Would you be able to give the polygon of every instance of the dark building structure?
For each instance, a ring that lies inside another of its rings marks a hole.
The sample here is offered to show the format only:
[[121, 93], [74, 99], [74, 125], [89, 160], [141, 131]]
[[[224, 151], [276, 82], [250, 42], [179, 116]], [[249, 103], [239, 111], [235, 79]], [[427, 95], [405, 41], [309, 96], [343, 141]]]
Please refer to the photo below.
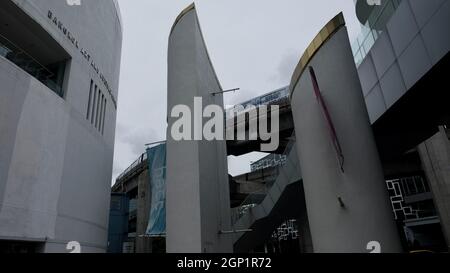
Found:
[[112, 193], [111, 196], [110, 214], [109, 219], [108, 242], [108, 253], [122, 253], [124, 245], [123, 244], [127, 239], [128, 235], [129, 203], [129, 199], [125, 193]]

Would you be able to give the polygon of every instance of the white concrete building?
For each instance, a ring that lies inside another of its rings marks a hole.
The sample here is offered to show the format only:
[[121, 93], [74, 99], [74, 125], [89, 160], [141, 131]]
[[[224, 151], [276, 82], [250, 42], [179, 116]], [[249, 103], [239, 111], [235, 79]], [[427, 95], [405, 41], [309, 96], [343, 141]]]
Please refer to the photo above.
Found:
[[[175, 140], [171, 132], [172, 126], [176, 121], [169, 110], [167, 140], [167, 253], [227, 253], [232, 252], [232, 242], [230, 234], [223, 234], [223, 231], [230, 231], [231, 227], [230, 207], [226, 150], [226, 141], [215, 140], [211, 141], [203, 140], [199, 141]], [[224, 109], [223, 94], [214, 94], [210, 93], [223, 91], [211, 62], [203, 37], [195, 6], [192, 4], [181, 13], [174, 24], [169, 38], [168, 59], [168, 109], [173, 109], [177, 105], [185, 105], [191, 109], [195, 108], [194, 98], [202, 98], [204, 105], [215, 105]], [[198, 126], [193, 130], [193, 134], [201, 135], [203, 126]]]
[[2, 0], [0, 7], [0, 252], [69, 252], [66, 248], [69, 241], [80, 242], [82, 252], [105, 252], [107, 245], [108, 214], [114, 145], [122, 39], [122, 28], [119, 9], [115, 0], [99, 1], [81, 1], [81, 5], [69, 6], [66, 0]]

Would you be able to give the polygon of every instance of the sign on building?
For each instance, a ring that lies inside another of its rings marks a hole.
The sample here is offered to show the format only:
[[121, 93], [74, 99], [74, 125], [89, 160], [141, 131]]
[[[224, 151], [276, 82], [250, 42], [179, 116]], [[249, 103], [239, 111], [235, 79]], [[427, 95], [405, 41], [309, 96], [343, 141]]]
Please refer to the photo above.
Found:
[[166, 233], [166, 144], [160, 144], [162, 145], [147, 149], [151, 190], [152, 194], [150, 216], [148, 225], [146, 235], [154, 237], [163, 237]]

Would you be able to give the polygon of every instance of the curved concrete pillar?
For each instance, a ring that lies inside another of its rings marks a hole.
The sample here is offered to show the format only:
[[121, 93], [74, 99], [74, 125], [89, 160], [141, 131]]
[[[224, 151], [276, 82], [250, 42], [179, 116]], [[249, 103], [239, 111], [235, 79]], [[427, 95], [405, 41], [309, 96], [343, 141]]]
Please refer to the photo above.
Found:
[[[305, 196], [314, 250], [316, 252], [370, 252], [367, 248], [368, 242], [375, 241], [380, 243], [382, 252], [401, 252], [400, 242], [395, 224], [381, 165], [369, 120], [343, 17], [341, 13], [331, 21], [318, 35], [307, 50], [295, 72], [291, 85], [291, 99], [300, 164], [304, 180]], [[317, 90], [313, 84], [313, 78], [310, 72], [310, 67], [314, 70], [318, 85]], [[316, 94], [319, 89], [324, 105], [320, 103], [320, 97]], [[334, 143], [334, 134], [339, 142]]]
[[203, 112], [203, 109], [194, 109], [194, 97], [199, 97], [203, 99], [203, 105], [218, 105], [223, 109], [223, 95], [214, 95], [210, 93], [222, 91], [221, 87], [209, 58], [202, 35], [194, 5], [193, 4], [180, 14], [173, 27], [169, 38], [168, 65], [168, 111], [167, 154], [167, 252], [172, 253], [179, 253], [232, 252], [232, 243], [230, 235], [219, 234], [223, 231], [230, 231], [231, 227], [227, 164], [226, 142], [220, 140], [208, 141], [204, 140], [192, 141], [187, 140], [175, 141], [171, 134], [171, 127], [178, 119], [170, 117], [171, 111], [175, 105], [187, 105], [193, 117], [195, 112]]

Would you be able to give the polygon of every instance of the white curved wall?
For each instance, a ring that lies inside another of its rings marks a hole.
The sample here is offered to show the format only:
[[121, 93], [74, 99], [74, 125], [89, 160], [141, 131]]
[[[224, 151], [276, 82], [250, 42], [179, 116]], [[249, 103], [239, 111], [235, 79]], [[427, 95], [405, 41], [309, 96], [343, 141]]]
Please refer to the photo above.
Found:
[[[72, 57], [67, 65], [64, 85], [65, 97], [61, 98], [47, 87], [3, 57], [0, 57], [0, 148], [0, 231], [0, 240], [36, 240], [46, 242], [44, 252], [66, 252], [66, 244], [70, 241], [77, 241], [81, 243], [83, 252], [102, 252], [106, 250], [110, 186], [114, 146], [116, 115], [122, 36], [120, 18], [114, 1], [83, 1], [81, 6], [70, 7], [63, 1], [52, 0], [26, 1], [14, 0], [16, 4], [48, 32]], [[91, 80], [102, 90], [107, 102], [104, 135], [86, 119]], [[50, 10], [78, 40], [78, 47], [71, 43], [59, 28], [47, 17]], [[88, 61], [81, 53], [82, 48], [87, 50], [92, 57]], [[93, 60], [100, 71], [98, 73], [91, 65]], [[104, 84], [106, 78], [109, 88]]]
[[[308, 68], [304, 71], [294, 88], [291, 100], [300, 164], [303, 176], [306, 203], [314, 250], [316, 252], [370, 252], [366, 249], [368, 242], [375, 241], [381, 243], [381, 252], [401, 252], [400, 242], [386, 188], [383, 173], [371, 127], [351, 49], [346, 28], [342, 27], [326, 41], [312, 58], [308, 66], [313, 67], [324, 99], [335, 127], [337, 136], [342, 147], [344, 158], [344, 172], [342, 172], [323, 111], [317, 100]], [[339, 197], [346, 206], [341, 208]]]
[[[168, 117], [167, 152], [167, 252], [178, 253], [213, 253], [232, 252], [232, 244], [230, 235], [220, 235], [218, 231], [230, 231], [230, 216], [229, 191], [227, 171], [226, 145], [225, 141], [175, 141], [171, 135], [171, 126], [177, 119]], [[210, 94], [222, 90], [213, 68], [203, 39], [195, 9], [193, 8], [180, 18], [174, 27], [169, 39], [168, 78], [168, 103], [169, 115], [173, 107], [180, 104], [187, 105], [194, 112], [194, 97], [202, 97], [204, 106], [215, 104], [223, 108], [223, 96]]]

